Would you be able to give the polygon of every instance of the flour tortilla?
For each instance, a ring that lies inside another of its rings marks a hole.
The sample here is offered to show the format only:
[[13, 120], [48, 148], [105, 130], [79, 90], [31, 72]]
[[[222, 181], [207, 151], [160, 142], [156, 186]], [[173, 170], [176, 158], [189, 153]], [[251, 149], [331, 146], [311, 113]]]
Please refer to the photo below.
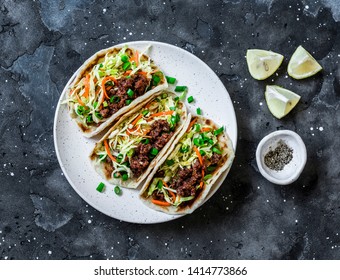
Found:
[[213, 173], [213, 177], [207, 181], [207, 184], [204, 184], [203, 189], [197, 196], [183, 207], [167, 206], [162, 206], [156, 205], [151, 202], [152, 197], [147, 197], [148, 188], [149, 188], [155, 175], [165, 161], [171, 156], [176, 153], [176, 146], [181, 145], [179, 142], [186, 132], [192, 119], [197, 117], [197, 123], [202, 124], [207, 124], [211, 126], [215, 129], [220, 128], [215, 123], [201, 116], [193, 116], [191, 120], [189, 118], [185, 125], [185, 127], [177, 137], [169, 150], [158, 163], [155, 167], [152, 172], [148, 177], [140, 192], [140, 198], [146, 206], [158, 211], [164, 212], [168, 214], [187, 214], [191, 213], [203, 204], [207, 196], [214, 187], [214, 184], [223, 173], [230, 168], [234, 158], [234, 150], [230, 139], [226, 132], [224, 132], [218, 136], [218, 139], [220, 147], [223, 151], [223, 160]]
[[[132, 101], [129, 105], [123, 107], [118, 111], [108, 118], [98, 126], [94, 125], [89, 125], [86, 128], [80, 120], [79, 120], [78, 116], [74, 111], [74, 104], [71, 102], [68, 103], [68, 107], [71, 117], [75, 120], [84, 136], [89, 138], [94, 136], [105, 130], [105, 129], [111, 125], [123, 115], [128, 112], [139, 104], [143, 102], [148, 99], [157, 92], [168, 88], [168, 84], [164, 74], [163, 77], [159, 83], [156, 87], [153, 86], [149, 91], [145, 92], [142, 96], [138, 97]], [[79, 70], [79, 72], [73, 81], [70, 85], [66, 93], [66, 96], [69, 96], [70, 90], [97, 64], [101, 62], [104, 58], [106, 54], [116, 54], [123, 48], [121, 47], [118, 48], [114, 46], [109, 48], [101, 50], [96, 53], [88, 59], [84, 63]], [[162, 72], [154, 63], [151, 59], [151, 64], [154, 72]], [[141, 61], [145, 61], [149, 59], [148, 55], [143, 54], [140, 58]], [[132, 53], [136, 51], [131, 48], [127, 48], [126, 51]]]
[[180, 116], [180, 120], [174, 132], [174, 134], [171, 138], [154, 159], [150, 163], [147, 169], [137, 178], [132, 178], [126, 181], [114, 178], [108, 175], [105, 169], [105, 164], [101, 163], [97, 161], [96, 149], [101, 146], [103, 141], [108, 138], [113, 133], [117, 133], [121, 127], [121, 124], [127, 120], [133, 118], [135, 118], [136, 114], [140, 113], [144, 110], [143, 108], [146, 104], [164, 93], [168, 93], [168, 96], [177, 97], [174, 93], [166, 91], [162, 91], [157, 93], [152, 97], [146, 100], [134, 108], [126, 115], [125, 115], [115, 124], [110, 129], [95, 146], [93, 150], [90, 155], [90, 159], [93, 167], [100, 176], [105, 179], [110, 183], [114, 185], [118, 185], [122, 187], [135, 189], [137, 188], [157, 164], [163, 156], [167, 153], [173, 142], [177, 139], [177, 135], [181, 133], [188, 120], [187, 109], [183, 102], [179, 101], [177, 106], [183, 111]]

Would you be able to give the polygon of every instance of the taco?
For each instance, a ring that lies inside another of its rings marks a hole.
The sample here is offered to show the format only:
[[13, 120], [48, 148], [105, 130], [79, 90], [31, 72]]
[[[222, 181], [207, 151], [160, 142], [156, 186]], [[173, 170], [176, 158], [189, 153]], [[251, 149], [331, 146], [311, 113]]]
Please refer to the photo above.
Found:
[[64, 102], [68, 104], [69, 111], [71, 116], [79, 126], [84, 136], [91, 137], [101, 132], [121, 116], [149, 97], [156, 92], [167, 88], [167, 82], [165, 76], [149, 57], [135, 49], [124, 47], [120, 48], [113, 47], [99, 51], [86, 61], [69, 87], [66, 94], [68, 96]]
[[140, 197], [146, 205], [154, 209], [170, 214], [186, 214], [192, 212], [203, 203], [213, 185], [223, 172], [229, 168], [234, 158], [234, 153], [231, 141], [228, 136], [224, 131], [223, 127], [219, 127], [210, 120], [200, 116], [196, 116], [191, 119], [189, 126], [185, 127], [174, 142], [170, 150], [157, 165], [147, 179], [140, 193]]
[[116, 123], [96, 145], [90, 156], [91, 161], [96, 171], [105, 179], [113, 184], [128, 188], [137, 188], [140, 183], [145, 179], [162, 156], [166, 153], [178, 134], [180, 133], [188, 117], [186, 107], [175, 94], [166, 91], [162, 91], [138, 106]]

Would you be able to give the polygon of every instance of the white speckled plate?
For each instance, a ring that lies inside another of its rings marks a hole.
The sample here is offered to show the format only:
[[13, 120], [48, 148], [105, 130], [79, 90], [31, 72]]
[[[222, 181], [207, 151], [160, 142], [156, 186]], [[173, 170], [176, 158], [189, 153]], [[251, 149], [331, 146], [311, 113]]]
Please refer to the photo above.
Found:
[[[67, 179], [76, 192], [89, 204], [99, 211], [119, 220], [136, 223], [158, 223], [172, 220], [181, 216], [162, 213], [148, 208], [138, 199], [139, 190], [123, 189], [122, 196], [118, 196], [113, 192], [114, 188], [107, 183], [106, 191], [100, 194], [96, 189], [97, 185], [104, 180], [93, 170], [88, 157], [96, 141], [100, 138], [88, 139], [82, 136], [77, 126], [68, 113], [67, 105], [61, 105], [67, 87], [74, 77], [76, 72], [66, 86], [62, 93], [56, 109], [54, 125], [54, 140], [56, 152], [60, 165]], [[177, 85], [186, 85], [189, 89], [187, 96], [194, 96], [195, 102], [187, 104], [190, 111], [195, 114], [197, 106], [201, 108], [204, 117], [210, 118], [218, 124], [224, 126], [232, 141], [235, 149], [237, 140], [237, 127], [236, 118], [232, 102], [226, 89], [218, 77], [207, 65], [194, 55], [178, 47], [163, 43], [151, 41], [126, 42], [117, 46], [128, 45], [142, 51], [149, 45], [153, 46], [147, 51], [150, 56], [166, 75], [178, 78]], [[206, 201], [214, 194], [228, 174], [228, 169], [216, 183]]]

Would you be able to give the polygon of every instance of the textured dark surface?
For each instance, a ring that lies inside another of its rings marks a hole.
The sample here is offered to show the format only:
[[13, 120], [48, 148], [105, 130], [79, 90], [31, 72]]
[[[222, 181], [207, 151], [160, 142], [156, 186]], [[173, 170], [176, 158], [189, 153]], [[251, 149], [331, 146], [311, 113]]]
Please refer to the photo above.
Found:
[[[340, 90], [340, 7], [337, 0], [285, 1], [266, 0], [248, 1], [181, 1], [177, 0], [129, 1], [52, 0], [30, 1], [0, 0], [0, 89], [0, 259], [257, 259], [340, 259], [340, 213], [339, 180], [340, 120], [339, 110]], [[230, 93], [237, 114], [239, 133], [236, 158], [228, 178], [218, 192], [202, 207], [193, 214], [168, 223], [151, 225], [139, 225], [122, 222], [108, 217], [87, 205], [75, 192], [62, 174], [54, 149], [52, 128], [55, 108], [62, 89], [75, 70], [91, 55], [98, 50], [121, 42], [134, 40], [157, 40], [177, 45], [195, 54], [209, 65], [219, 76]], [[275, 186], [264, 179], [258, 171], [255, 159], [256, 146], [263, 136], [278, 129], [292, 129], [299, 133], [307, 145], [308, 159], [306, 167], [299, 180], [290, 186]], [[245, 55], [247, 48], [271, 49], [284, 55], [285, 59], [277, 74], [264, 82], [253, 81], [247, 70]], [[280, 84], [300, 94], [302, 99], [294, 110], [282, 120], [277, 120], [270, 114], [264, 100], [264, 86], [269, 83]], [[300, 43], [312, 53], [324, 68], [323, 72], [309, 79], [296, 81], [287, 76], [286, 67], [291, 55]]]

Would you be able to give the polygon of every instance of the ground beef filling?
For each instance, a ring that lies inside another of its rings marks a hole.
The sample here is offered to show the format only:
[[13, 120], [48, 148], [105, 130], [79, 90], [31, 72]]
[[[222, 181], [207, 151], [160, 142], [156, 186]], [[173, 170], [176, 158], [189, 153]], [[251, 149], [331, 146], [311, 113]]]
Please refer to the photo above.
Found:
[[149, 140], [149, 144], [140, 143], [135, 149], [134, 155], [130, 159], [130, 167], [135, 177], [138, 177], [146, 170], [153, 158], [150, 154], [151, 149], [154, 148], [160, 152], [163, 147], [165, 146], [172, 136], [173, 136], [174, 132], [170, 130], [170, 124], [165, 120], [156, 120], [151, 126], [151, 130], [147, 135]]
[[202, 180], [202, 170], [206, 170], [208, 166], [213, 166], [219, 163], [223, 156], [218, 154], [214, 153], [213, 154], [209, 161], [206, 157], [203, 157], [203, 167], [197, 158], [194, 163], [191, 167], [180, 169], [176, 177], [170, 181], [169, 187], [176, 190], [178, 195], [183, 196], [181, 197], [195, 196], [197, 192], [196, 188]]
[[[143, 75], [138, 73], [128, 78], [124, 77], [117, 80], [117, 85], [111, 86], [106, 86], [106, 90], [109, 97], [114, 97], [113, 101], [107, 100], [108, 106], [100, 110], [100, 114], [105, 118], [109, 117], [115, 113], [120, 109], [125, 106], [128, 99], [133, 100], [140, 96], [144, 94], [149, 84], [149, 80]], [[135, 93], [131, 97], [126, 93], [130, 89]]]

